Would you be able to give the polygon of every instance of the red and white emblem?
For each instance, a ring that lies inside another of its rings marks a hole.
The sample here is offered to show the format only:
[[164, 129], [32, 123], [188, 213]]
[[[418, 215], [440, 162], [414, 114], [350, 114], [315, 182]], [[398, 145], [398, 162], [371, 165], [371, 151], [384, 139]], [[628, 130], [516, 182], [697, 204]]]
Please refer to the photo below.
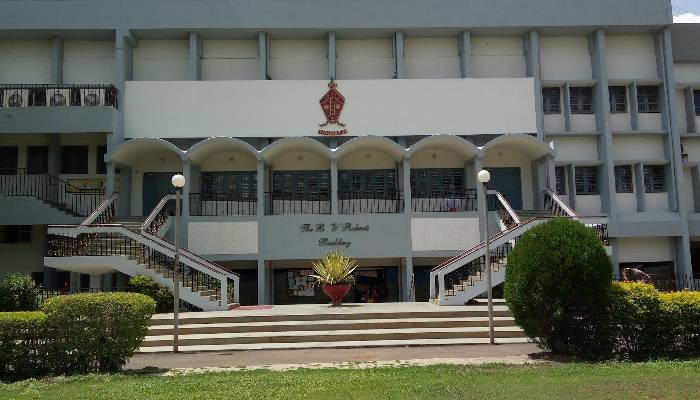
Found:
[[345, 125], [338, 120], [345, 104], [345, 98], [337, 89], [337, 85], [332, 79], [328, 85], [329, 89], [326, 93], [320, 100], [320, 104], [323, 112], [326, 118], [326, 122], [320, 125], [320, 127], [325, 127], [331, 124], [336, 124], [339, 126], [344, 127]]

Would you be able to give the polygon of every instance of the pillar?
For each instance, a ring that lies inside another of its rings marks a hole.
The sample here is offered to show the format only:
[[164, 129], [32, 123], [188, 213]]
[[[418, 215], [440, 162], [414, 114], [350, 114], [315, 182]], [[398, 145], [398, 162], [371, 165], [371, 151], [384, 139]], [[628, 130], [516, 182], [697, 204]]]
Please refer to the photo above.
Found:
[[269, 51], [269, 37], [266, 32], [258, 32], [258, 80], [265, 80], [269, 79], [268, 67]]
[[566, 179], [567, 185], [567, 191], [569, 198], [569, 207], [574, 210], [576, 209], [576, 196], [575, 173], [575, 166], [574, 164], [566, 166], [566, 173], [567, 175]]
[[395, 66], [394, 73], [394, 79], [402, 79], [406, 78], [405, 73], [404, 50], [404, 36], [402, 32], [395, 32], [393, 40], [394, 66]]
[[263, 305], [270, 304], [270, 294], [268, 288], [268, 272], [266, 268], [266, 262], [262, 258], [258, 258], [257, 263], [258, 276], [257, 281], [257, 289], [258, 305]]
[[675, 273], [677, 276], [677, 280], [687, 282], [693, 274], [691, 259], [690, 239], [688, 234], [684, 234], [684, 235], [673, 238], [674, 248], [674, 255]]
[[[132, 182], [132, 167], [120, 167], [119, 180], [119, 191], [117, 216], [132, 216], [131, 204]], [[140, 215], [140, 210], [138, 210]]]
[[473, 74], [471, 52], [471, 33], [468, 31], [462, 31], [459, 36], [459, 45], [458, 52], [460, 64], [460, 74], [461, 78], [471, 78]]
[[49, 134], [48, 166], [48, 174], [56, 176], [60, 175], [60, 156], [61, 152], [60, 141], [60, 133]]
[[82, 274], [74, 272], [70, 272], [70, 288], [69, 288], [71, 292], [75, 292], [80, 290], [81, 282], [80, 275]]
[[337, 159], [332, 159], [330, 164], [331, 192], [331, 214], [335, 215], [339, 214], [339, 201], [338, 197], [339, 183], [338, 170]]
[[265, 197], [265, 186], [266, 182], [265, 177], [265, 163], [263, 159], [258, 159], [257, 162], [256, 178], [257, 182], [257, 213], [259, 219], [265, 215], [266, 200]]
[[635, 80], [628, 86], [629, 96], [629, 103], [631, 118], [631, 127], [633, 131], [639, 130], [639, 117], [637, 97], [637, 85]]
[[686, 121], [686, 131], [689, 133], [697, 133], [696, 119], [695, 110], [695, 100], [692, 85], [684, 90], [685, 103]]
[[116, 168], [114, 162], [106, 162], [107, 175], [106, 173], [106, 196], [110, 196], [115, 190]]
[[484, 220], [483, 214], [483, 210], [487, 210], [488, 204], [486, 197], [486, 192], [483, 184], [478, 181], [477, 176], [479, 172], [482, 168], [482, 162], [481, 157], [474, 157], [473, 162], [474, 181], [476, 186], [477, 206], [478, 213], [479, 217], [479, 233], [481, 241], [485, 241], [484, 230], [485, 225], [488, 221]]
[[125, 81], [133, 79], [133, 46], [137, 45], [138, 41], [132, 36], [130, 30], [119, 29], [116, 31], [115, 44], [115, 55], [114, 59], [115, 65], [115, 85], [118, 91], [118, 100], [119, 108], [114, 112], [113, 132], [108, 143], [108, 152], [113, 149], [124, 140], [125, 121], [124, 112], [124, 103]]
[[102, 288], [102, 275], [100, 274], [90, 274], [90, 281], [89, 283], [91, 292], [92, 291], [100, 291]]
[[410, 256], [405, 258], [404, 259], [404, 278], [402, 296], [402, 301], [409, 302], [415, 301], [415, 286], [412, 257]]
[[189, 55], [188, 72], [189, 80], [197, 81], [201, 79], [201, 70], [202, 48], [202, 42], [201, 38], [197, 32], [189, 32]]
[[694, 205], [693, 212], [700, 212], [700, 166], [695, 166], [691, 168], [692, 180], [692, 185]]
[[331, 81], [336, 79], [336, 62], [337, 58], [336, 53], [336, 39], [335, 32], [329, 32], [327, 36], [327, 47], [328, 53], [327, 51], [328, 63], [328, 77]]
[[412, 215], [412, 193], [410, 180], [411, 176], [411, 169], [410, 156], [405, 155], [401, 162], [402, 166], [402, 184], [404, 203], [403, 213], [410, 219]]
[[542, 102], [542, 91], [541, 78], [540, 59], [539, 32], [534, 30], [526, 33], [524, 41], [524, 45], [526, 66], [526, 76], [534, 79], [535, 100], [536, 114], [537, 138], [544, 141], [543, 111]]
[[51, 83], [63, 83], [63, 75], [64, 53], [64, 42], [63, 38], [59, 37], [53, 37], [51, 43]]
[[635, 192], [637, 204], [637, 212], [645, 212], [645, 189], [644, 184], [643, 163], [637, 163], [632, 166], [634, 170], [634, 180]]

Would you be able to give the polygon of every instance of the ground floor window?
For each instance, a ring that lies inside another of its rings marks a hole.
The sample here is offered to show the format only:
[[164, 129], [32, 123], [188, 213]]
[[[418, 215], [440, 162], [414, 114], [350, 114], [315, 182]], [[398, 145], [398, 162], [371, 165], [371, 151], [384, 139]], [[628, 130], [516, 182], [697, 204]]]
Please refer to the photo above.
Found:
[[12, 244], [31, 243], [31, 225], [0, 225], [0, 243]]

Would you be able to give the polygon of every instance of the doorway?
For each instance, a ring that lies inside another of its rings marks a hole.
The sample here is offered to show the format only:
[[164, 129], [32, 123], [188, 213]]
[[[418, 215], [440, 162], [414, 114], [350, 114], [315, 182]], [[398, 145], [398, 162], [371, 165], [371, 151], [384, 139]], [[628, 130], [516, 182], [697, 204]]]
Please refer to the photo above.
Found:
[[143, 177], [143, 216], [149, 215], [161, 199], [168, 194], [174, 194], [175, 190], [171, 182], [171, 177], [179, 172], [144, 172]]
[[489, 190], [496, 190], [502, 194], [510, 204], [513, 209], [518, 210], [522, 210], [522, 198], [521, 175], [520, 167], [508, 167], [506, 168], [487, 168], [491, 175], [491, 179], [487, 186]]

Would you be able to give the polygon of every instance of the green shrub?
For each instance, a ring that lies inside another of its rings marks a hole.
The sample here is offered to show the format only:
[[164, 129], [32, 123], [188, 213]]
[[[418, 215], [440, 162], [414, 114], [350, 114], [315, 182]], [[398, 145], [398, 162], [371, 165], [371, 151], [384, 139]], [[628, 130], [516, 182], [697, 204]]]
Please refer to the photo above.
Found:
[[669, 335], [670, 336], [669, 345], [667, 350], [668, 354], [678, 357], [693, 357], [700, 356], [700, 292], [694, 292], [682, 291], [684, 292], [664, 293], [660, 294], [662, 309], [668, 323]]
[[79, 294], [53, 297], [44, 303], [43, 310], [47, 315], [46, 328], [52, 340], [49, 350], [49, 361], [58, 371], [73, 372], [108, 371], [117, 370], [126, 363], [141, 344], [147, 332], [147, 322], [155, 311], [155, 302], [147, 296], [135, 293], [100, 293], [96, 294]]
[[42, 375], [48, 369], [45, 362], [46, 350], [44, 343], [44, 328], [47, 317], [43, 312], [36, 311], [32, 312], [0, 312], [0, 379], [19, 379]]
[[173, 296], [167, 288], [159, 285], [151, 277], [144, 275], [136, 275], [129, 280], [128, 285], [137, 293], [145, 294], [153, 299], [156, 303], [156, 310], [160, 313], [172, 312], [173, 308], [174, 300]]
[[605, 318], [608, 302], [608, 294], [612, 276], [612, 265], [601, 242], [592, 230], [575, 221], [557, 218], [535, 227], [524, 234], [508, 256], [504, 292], [505, 299], [517, 322], [532, 339], [542, 347], [556, 353], [569, 354], [597, 358], [610, 353], [610, 335], [605, 324], [600, 323], [600, 318]]
[[38, 301], [39, 291], [31, 277], [23, 274], [8, 274], [0, 283], [0, 312], [23, 311], [33, 311], [38, 310]]

